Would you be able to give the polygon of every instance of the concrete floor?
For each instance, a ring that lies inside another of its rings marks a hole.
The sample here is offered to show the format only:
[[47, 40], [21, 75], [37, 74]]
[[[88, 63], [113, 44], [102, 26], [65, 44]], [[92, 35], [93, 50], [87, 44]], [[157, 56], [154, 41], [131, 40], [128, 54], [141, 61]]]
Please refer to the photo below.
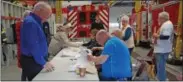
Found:
[[16, 80], [16, 81], [20, 80], [21, 76], [21, 69], [18, 68], [16, 62], [16, 60], [13, 60], [10, 65], [10, 66], [2, 68], [1, 71], [1, 80], [3, 81], [4, 80], [9, 81]]
[[[183, 67], [182, 66], [178, 66], [172, 65], [167, 63], [166, 66], [167, 76], [170, 81], [176, 81], [177, 79], [175, 78], [179, 75], [182, 75], [183, 73], [183, 69], [182, 71]], [[150, 50], [151, 49], [139, 48], [141, 47], [136, 47], [134, 50], [134, 52], [138, 55], [142, 57], [147, 55], [147, 54]]]
[[[1, 80], [4, 81], [9, 81], [16, 80], [16, 81], [20, 80], [21, 76], [21, 69], [18, 68], [16, 64], [16, 60], [13, 60], [10, 66], [6, 67], [1, 69]], [[169, 76], [168, 74], [168, 79], [171, 80], [176, 80], [175, 76], [180, 75], [178, 74], [182, 74], [182, 67], [180, 66], [176, 66], [168, 64], [167, 63], [167, 67], [166, 71], [167, 69]], [[137, 47], [137, 48], [134, 49], [134, 52], [137, 53], [132, 55], [136, 55], [138, 54], [140, 56], [146, 56], [149, 51], [149, 49], [145, 49]], [[134, 59], [132, 59], [132, 62], [134, 63], [137, 61]]]

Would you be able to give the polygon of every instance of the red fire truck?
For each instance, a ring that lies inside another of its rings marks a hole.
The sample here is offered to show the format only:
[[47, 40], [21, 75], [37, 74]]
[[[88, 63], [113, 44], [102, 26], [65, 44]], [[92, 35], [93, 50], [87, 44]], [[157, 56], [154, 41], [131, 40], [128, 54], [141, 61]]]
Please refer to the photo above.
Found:
[[149, 10], [147, 7], [148, 6], [143, 5], [141, 6], [140, 7], [140, 8], [138, 12], [135, 11], [135, 8], [132, 9], [132, 15], [130, 17], [130, 25], [134, 27], [135, 27], [135, 34], [136, 32], [135, 36], [136, 34], [135, 38], [135, 42], [137, 42], [136, 45], [149, 46], [150, 46], [151, 34], [151, 29], [148, 28], [150, 28], [149, 24], [150, 26], [150, 20], [147, 18], [150, 17]]
[[[71, 23], [74, 27], [70, 33], [69, 32], [69, 37], [72, 38], [80, 38], [84, 37], [86, 38], [90, 37], [90, 29], [91, 25], [95, 20], [95, 16], [98, 15], [99, 17], [99, 18], [103, 24], [104, 28], [107, 30], [109, 30], [109, 7], [107, 5], [101, 4], [99, 5], [91, 5], [75, 6], [69, 6], [66, 8], [62, 8], [62, 14], [65, 15], [66, 15], [66, 20]], [[53, 13], [55, 13], [55, 9], [53, 9]]]
[[[79, 38], [86, 37], [84, 38], [90, 37], [90, 29], [91, 25], [95, 20], [95, 16], [98, 15], [99, 17], [99, 18], [103, 24], [104, 27], [107, 31], [109, 28], [109, 7], [106, 5], [100, 4], [102, 5], [91, 5], [75, 6], [69, 6], [66, 8], [62, 8], [63, 14], [66, 14], [66, 18], [68, 22], [72, 22], [71, 23], [74, 27], [70, 33], [69, 32], [69, 37], [72, 38]], [[55, 10], [52, 11], [55, 12]]]
[[84, 5], [82, 6], [76, 6], [71, 8], [74, 8], [70, 10], [67, 15], [67, 20], [71, 22], [74, 27], [74, 29], [69, 33], [69, 37], [71, 38], [75, 38], [88, 37], [90, 36], [90, 30], [89, 32], [91, 25], [91, 23], [95, 21], [95, 16], [98, 15], [99, 15], [99, 18], [103, 24], [104, 27], [107, 31], [109, 27], [109, 10], [108, 6], [104, 5], [96, 5], [98, 6], [92, 5]]

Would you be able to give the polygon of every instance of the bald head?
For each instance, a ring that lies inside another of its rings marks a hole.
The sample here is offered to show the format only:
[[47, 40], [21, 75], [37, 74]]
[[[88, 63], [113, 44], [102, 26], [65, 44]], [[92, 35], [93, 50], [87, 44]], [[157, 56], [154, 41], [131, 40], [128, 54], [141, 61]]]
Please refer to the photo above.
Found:
[[105, 43], [110, 37], [109, 33], [105, 30], [101, 30], [97, 32], [96, 37], [97, 42], [101, 45], [104, 46]]
[[51, 15], [52, 14], [52, 10], [50, 5], [44, 2], [39, 2], [36, 4], [35, 5], [33, 9], [33, 13], [34, 13], [39, 16], [42, 20], [43, 22], [47, 20]]

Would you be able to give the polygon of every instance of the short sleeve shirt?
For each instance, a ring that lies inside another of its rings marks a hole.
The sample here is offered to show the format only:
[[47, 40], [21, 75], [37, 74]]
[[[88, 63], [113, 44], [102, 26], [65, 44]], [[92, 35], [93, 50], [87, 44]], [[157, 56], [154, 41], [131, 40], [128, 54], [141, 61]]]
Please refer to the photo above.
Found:
[[158, 39], [157, 42], [157, 43], [154, 47], [154, 53], [168, 53], [172, 51], [173, 39], [173, 25], [171, 21], [167, 21], [163, 24], [162, 25], [160, 28], [160, 35], [168, 36], [171, 37], [167, 40], [162, 40]]
[[120, 40], [120, 39], [116, 37], [112, 37], [105, 43], [104, 48], [102, 54], [103, 55], [108, 55], [108, 59], [102, 64], [102, 76], [109, 78], [123, 78], [130, 77], [132, 76], [130, 64], [130, 54], [128, 48], [125, 44], [125, 43]]

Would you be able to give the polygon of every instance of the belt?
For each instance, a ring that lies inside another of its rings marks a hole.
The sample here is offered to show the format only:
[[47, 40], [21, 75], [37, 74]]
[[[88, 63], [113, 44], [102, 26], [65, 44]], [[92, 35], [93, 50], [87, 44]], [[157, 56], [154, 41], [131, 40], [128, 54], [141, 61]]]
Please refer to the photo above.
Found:
[[33, 56], [29, 56], [22, 54], [21, 55], [22, 57], [27, 58], [33, 58]]
[[[32, 56], [28, 56], [24, 54], [21, 54], [21, 57], [30, 59], [34, 59], [34, 57]], [[46, 55], [44, 58], [47, 62], [48, 60], [47, 56]]]

